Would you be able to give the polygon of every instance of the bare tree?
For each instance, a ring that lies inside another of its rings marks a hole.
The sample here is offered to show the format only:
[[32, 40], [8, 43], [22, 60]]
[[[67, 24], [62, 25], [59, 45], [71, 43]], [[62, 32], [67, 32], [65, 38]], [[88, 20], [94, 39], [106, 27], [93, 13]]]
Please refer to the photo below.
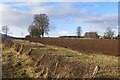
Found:
[[108, 39], [112, 39], [114, 34], [114, 32], [111, 27], [107, 27], [106, 32], [105, 31], [104, 36], [108, 38]]
[[[29, 26], [29, 30], [28, 30], [30, 32], [30, 34], [32, 34], [33, 37], [35, 35], [35, 36], [41, 36], [44, 37], [44, 34], [48, 34], [48, 31], [49, 31], [49, 19], [48, 19], [48, 16], [46, 14], [37, 14], [34, 16], [34, 20], [33, 22], [32, 25]], [[36, 32], [33, 31], [36, 30]], [[37, 32], [39, 33], [37, 34]], [[39, 29], [37, 30], [37, 29]], [[40, 34], [38, 35], [38, 34]], [[38, 31], [39, 30], [39, 31]]]
[[8, 26], [4, 26], [2, 27], [2, 31], [6, 36], [7, 39], [7, 35], [9, 30]]
[[78, 37], [80, 37], [82, 32], [82, 30], [80, 26], [78, 27], [77, 28], [77, 33], [76, 33]]

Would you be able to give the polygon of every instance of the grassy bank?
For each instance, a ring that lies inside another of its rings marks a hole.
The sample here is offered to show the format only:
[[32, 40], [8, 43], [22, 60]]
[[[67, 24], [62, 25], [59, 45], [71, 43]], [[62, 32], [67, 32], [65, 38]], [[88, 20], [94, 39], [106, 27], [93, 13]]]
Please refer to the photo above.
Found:
[[[9, 48], [5, 47], [3, 50], [2, 56], [3, 60], [2, 59], [3, 73], [3, 77], [14, 77], [21, 78], [25, 77], [34, 78], [46, 78], [50, 77], [55, 78], [60, 78], [64, 77], [68, 78], [71, 76], [72, 78], [76, 77], [83, 78], [90, 78], [94, 69], [95, 66], [99, 66], [100, 68], [100, 69], [95, 76], [95, 78], [114, 78], [118, 77], [118, 57], [99, 54], [89, 54], [89, 55], [75, 51], [66, 48], [55, 46], [46, 45], [39, 43], [34, 43], [27, 41], [17, 40], [13, 40], [14, 43], [17, 43], [24, 44], [24, 49], [23, 53], [27, 53], [25, 52], [30, 50], [27, 49], [30, 48], [34, 49], [31, 53], [30, 55], [24, 54], [20, 54], [16, 52], [13, 51], [13, 48]], [[39, 60], [41, 65], [37, 66], [35, 65], [39, 63]], [[36, 60], [36, 62], [32, 59], [38, 60], [38, 63]], [[57, 61], [58, 59], [63, 59], [58, 61]], [[61, 66], [57, 66], [58, 63]], [[73, 67], [77, 66], [79, 67], [75, 68]], [[42, 58], [40, 57], [45, 56]], [[67, 72], [66, 73], [66, 74], [63, 73]], [[3, 46], [4, 48], [4, 43]], [[56, 59], [56, 63], [55, 61]], [[80, 70], [77, 70], [78, 69]]]

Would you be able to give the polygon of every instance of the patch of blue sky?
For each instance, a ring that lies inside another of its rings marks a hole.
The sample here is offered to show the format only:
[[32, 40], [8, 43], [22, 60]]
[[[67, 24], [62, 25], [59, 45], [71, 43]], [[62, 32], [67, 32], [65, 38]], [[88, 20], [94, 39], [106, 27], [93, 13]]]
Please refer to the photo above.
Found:
[[12, 6], [12, 8], [18, 10], [19, 11], [23, 11], [21, 12], [26, 11], [30, 11], [32, 9], [28, 7], [15, 6]]
[[80, 2], [76, 3], [75, 1], [74, 7], [79, 8], [87, 8], [90, 12], [98, 14], [117, 14], [118, 12], [118, 2]]

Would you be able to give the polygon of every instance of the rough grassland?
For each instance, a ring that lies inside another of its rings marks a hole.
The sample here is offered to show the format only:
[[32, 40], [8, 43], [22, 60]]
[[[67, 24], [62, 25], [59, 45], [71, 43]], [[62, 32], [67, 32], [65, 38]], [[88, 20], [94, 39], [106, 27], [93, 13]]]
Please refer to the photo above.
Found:
[[[3, 78], [28, 78], [50, 78], [48, 77], [55, 78], [92, 78], [90, 77], [99, 78], [117, 78], [119, 74], [118, 73], [118, 57], [116, 56], [111, 56], [100, 54], [91, 54], [89, 55], [75, 51], [66, 48], [55, 46], [46, 45], [38, 43], [37, 44], [32, 42], [19, 40], [13, 40], [14, 43], [17, 43], [24, 44], [23, 48], [24, 48], [21, 52], [21, 54], [15, 51], [14, 50], [14, 46], [13, 48], [7, 47], [3, 43], [2, 64], [3, 74]], [[99, 66], [100, 68], [100, 69], [95, 76], [92, 75], [93, 69], [94, 71], [95, 66]], [[35, 49], [30, 52], [30, 54], [26, 53], [29, 52], [29, 48]], [[37, 64], [39, 63], [40, 65]], [[16, 45], [15, 47], [17, 47]], [[56, 59], [56, 63], [55, 61]], [[40, 60], [40, 64], [39, 62]], [[59, 67], [58, 65], [59, 63]], [[60, 61], [57, 61], [58, 60]], [[39, 66], [36, 66], [37, 65]], [[75, 67], [77, 68], [74, 68]]]

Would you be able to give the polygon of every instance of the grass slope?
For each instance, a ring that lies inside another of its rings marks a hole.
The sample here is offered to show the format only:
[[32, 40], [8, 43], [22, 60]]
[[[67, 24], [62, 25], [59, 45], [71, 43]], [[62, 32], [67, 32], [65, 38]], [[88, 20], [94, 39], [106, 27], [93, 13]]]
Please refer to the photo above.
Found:
[[[38, 43], [31, 43], [27, 41], [17, 40], [13, 40], [14, 43], [18, 43], [23, 44], [26, 46], [26, 52], [28, 47], [35, 49], [38, 52], [32, 52], [31, 56], [27, 56], [24, 54], [20, 55], [15, 53], [12, 49], [8, 48], [4, 48], [2, 56], [3, 61], [2, 59], [3, 78], [13, 77], [16, 78], [16, 77], [19, 78], [27, 77], [32, 78], [36, 78], [40, 77], [43, 78], [48, 78], [49, 76], [49, 74], [48, 73], [51, 68], [51, 72], [52, 71], [51, 67], [49, 68], [48, 69], [49, 65], [46, 65], [47, 61], [53, 60], [52, 59], [51, 57], [49, 60], [49, 56], [42, 60], [44, 66], [45, 63], [45, 66], [38, 67], [32, 66], [35, 65], [35, 62], [32, 61], [33, 58], [38, 59], [40, 58], [39, 55], [44, 54], [44, 53], [48, 55], [49, 54], [51, 55], [63, 57], [63, 59], [69, 62], [76, 62], [76, 64], [80, 61], [82, 63], [83, 61], [83, 63], [96, 65], [100, 67], [100, 70], [98, 72], [95, 76], [97, 78], [118, 78], [118, 57], [115, 56], [111, 56], [99, 54], [91, 54], [89, 55], [75, 51], [66, 48], [55, 46], [45, 45]], [[63, 73], [65, 73], [61, 71], [61, 73], [60, 73], [56, 76], [52, 74], [55, 78], [67, 77], [67, 74], [66, 76], [62, 76]], [[87, 75], [85, 75], [81, 77], [87, 77]], [[83, 68], [87, 65], [85, 65], [83, 64]], [[63, 61], [65, 66], [65, 64], [68, 64]], [[36, 71], [39, 71], [37, 74]], [[64, 68], [58, 67], [62, 69]], [[85, 72], [89, 73], [88, 71]], [[4, 43], [3, 46], [4, 47]], [[75, 66], [74, 64], [73, 66]], [[79, 75], [78, 73], [77, 75]], [[68, 76], [70, 76], [69, 74]], [[74, 78], [73, 76], [72, 78]], [[20, 62], [22, 63], [19, 63]], [[54, 69], [55, 71], [55, 68]]]

